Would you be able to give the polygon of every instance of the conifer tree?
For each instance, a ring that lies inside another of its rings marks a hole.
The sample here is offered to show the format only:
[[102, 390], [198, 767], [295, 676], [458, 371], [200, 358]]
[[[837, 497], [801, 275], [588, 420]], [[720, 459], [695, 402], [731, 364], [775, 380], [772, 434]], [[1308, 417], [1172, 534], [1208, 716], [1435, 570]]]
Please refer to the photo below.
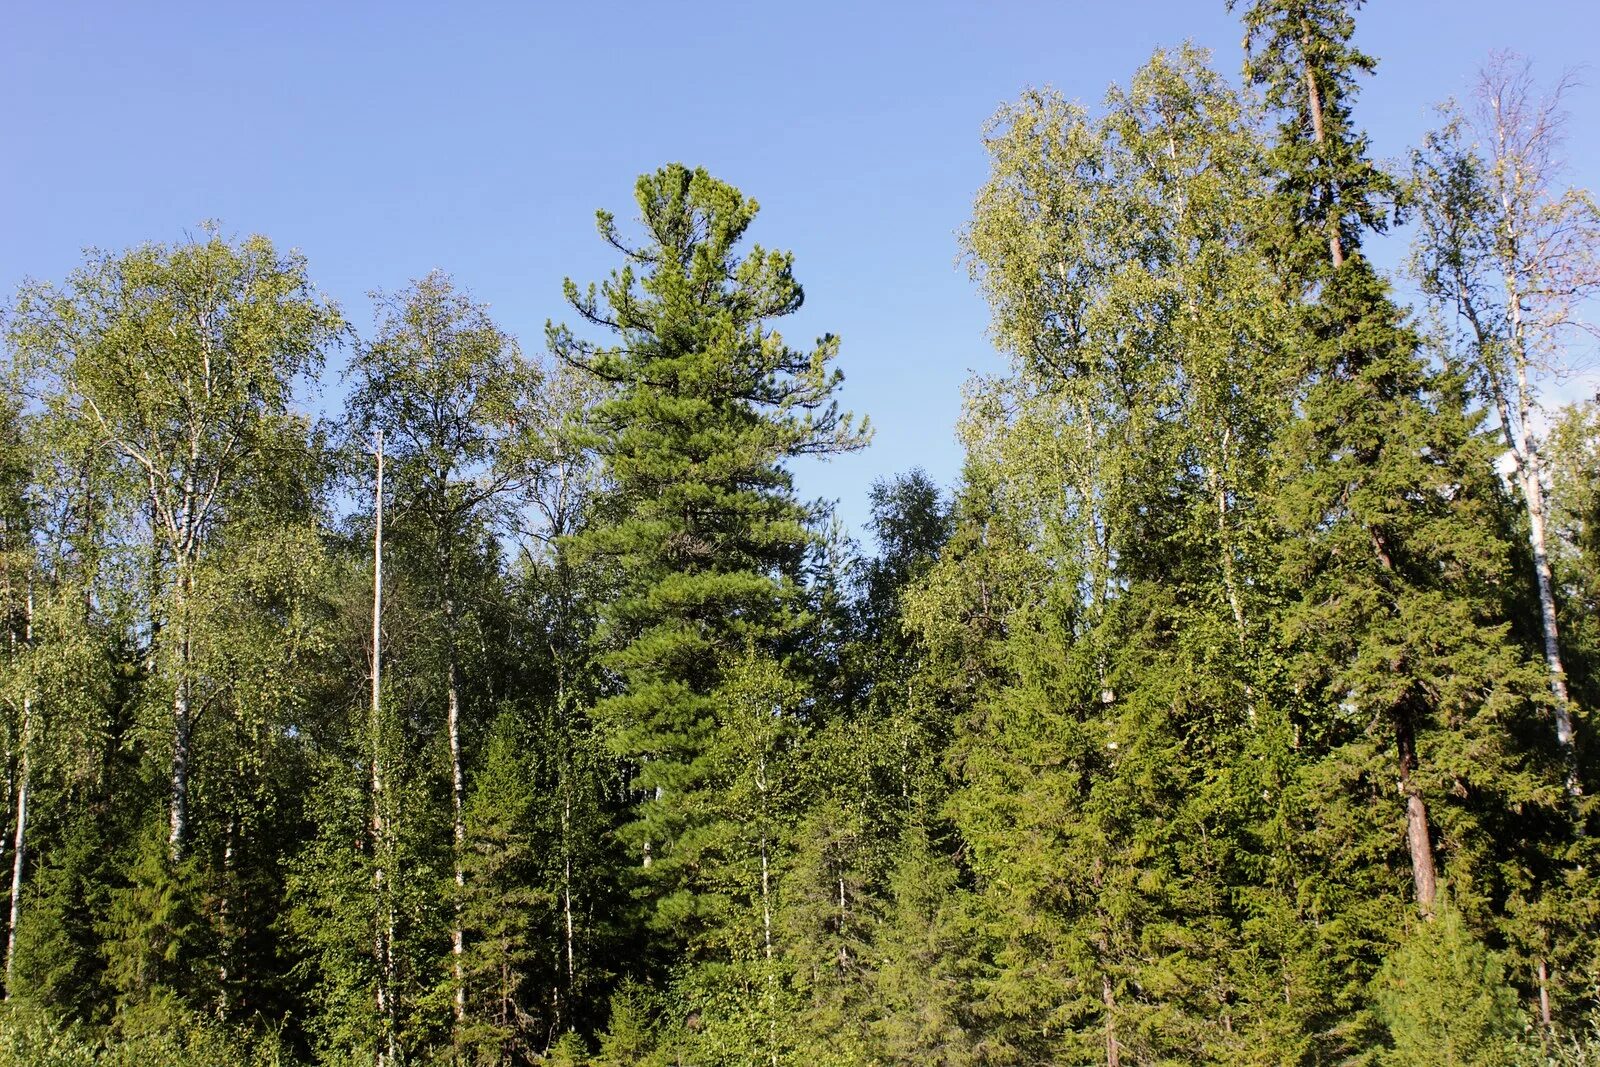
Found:
[[[1365, 979], [1399, 931], [1373, 903], [1399, 888], [1383, 868], [1409, 875], [1410, 899], [1428, 916], [1447, 877], [1468, 923], [1487, 924], [1499, 874], [1488, 838], [1508, 810], [1550, 810], [1550, 763], [1527, 748], [1538, 706], [1526, 651], [1512, 634], [1501, 593], [1511, 566], [1504, 501], [1492, 471], [1492, 456], [1459, 376], [1429, 366], [1417, 336], [1361, 246], [1366, 232], [1382, 231], [1394, 207], [1395, 184], [1372, 163], [1352, 113], [1358, 78], [1375, 64], [1352, 44], [1356, 3], [1315, 0], [1262, 0], [1245, 6], [1249, 74], [1283, 118], [1272, 160], [1277, 202], [1276, 227], [1262, 238], [1300, 315], [1295, 417], [1274, 441], [1277, 586], [1287, 594], [1280, 629], [1295, 697], [1292, 718], [1311, 787], [1296, 830], [1327, 898], [1341, 915], [1341, 944], [1373, 948], [1336, 954], [1330, 1008], [1344, 1032], [1328, 1027], [1320, 1040], [1361, 1045]], [[1403, 845], [1404, 866], [1394, 865], [1396, 836]]]
[[604, 615], [605, 662], [619, 689], [594, 709], [614, 751], [635, 767], [636, 816], [623, 832], [638, 865], [639, 890], [655, 973], [730, 961], [734, 892], [726, 880], [751, 859], [735, 850], [735, 816], [725, 808], [723, 771], [740, 734], [722, 694], [730, 665], [749, 651], [775, 656], [802, 624], [797, 583], [810, 534], [811, 511], [795, 499], [787, 461], [800, 456], [833, 454], [862, 446], [865, 432], [836, 406], [838, 339], [825, 335], [809, 352], [791, 348], [769, 323], [799, 309], [803, 298], [789, 254], [740, 245], [758, 209], [755, 202], [701, 170], [672, 165], [640, 178], [635, 190], [644, 240], [629, 246], [610, 213], [598, 213], [600, 233], [626, 260], [599, 288], [567, 285], [567, 298], [586, 322], [616, 334], [613, 343], [583, 341], [564, 327], [550, 327], [549, 344], [557, 355], [607, 383], [611, 391], [592, 413], [590, 443], [601, 459], [606, 488], [594, 524], [575, 541], [579, 557], [614, 568], [622, 585]]

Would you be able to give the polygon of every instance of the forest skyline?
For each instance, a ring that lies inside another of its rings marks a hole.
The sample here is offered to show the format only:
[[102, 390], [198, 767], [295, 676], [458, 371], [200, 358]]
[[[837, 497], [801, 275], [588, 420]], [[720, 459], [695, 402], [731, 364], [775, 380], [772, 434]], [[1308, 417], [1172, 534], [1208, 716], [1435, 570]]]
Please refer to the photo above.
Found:
[[[955, 431], [964, 380], [1001, 366], [987, 333], [987, 310], [958, 260], [958, 236], [986, 167], [977, 132], [998, 106], [1029, 85], [1050, 85], [1091, 108], [1156, 48], [1190, 41], [1213, 50], [1215, 67], [1236, 82], [1242, 57], [1236, 21], [1219, 5], [1180, 2], [1131, 5], [1039, 4], [827, 7], [786, 15], [764, 5], [703, 5], [680, 45], [672, 9], [619, 4], [604, 30], [575, 9], [483, 5], [438, 26], [424, 9], [391, 8], [381, 21], [359, 5], [143, 12], [92, 3], [25, 7], [0, 45], [0, 95], [39, 102], [19, 117], [0, 174], [0, 291], [13, 292], [25, 277], [61, 278], [85, 248], [174, 239], [212, 218], [236, 236], [260, 232], [307, 254], [315, 281], [363, 334], [373, 327], [369, 289], [396, 290], [437, 268], [449, 273], [532, 351], [548, 317], [561, 317], [561, 277], [598, 275], [607, 264], [591, 238], [594, 208], [625, 206], [633, 177], [670, 160], [707, 168], [763, 203], [763, 223], [802, 259], [809, 306], [788, 327], [798, 342], [825, 330], [842, 336], [846, 403], [873, 412], [876, 440], [868, 451], [799, 469], [803, 494], [834, 500], [851, 531], [863, 534], [871, 481], [917, 465], [950, 486], [962, 462]], [[1578, 0], [1538, 0], [1509, 21], [1497, 6], [1473, 0], [1442, 19], [1411, 3], [1364, 7], [1356, 37], [1381, 63], [1362, 115], [1378, 157], [1399, 159], [1433, 122], [1432, 105], [1467, 89], [1476, 66], [1499, 48], [1532, 58], [1545, 78], [1574, 69], [1573, 109], [1600, 108], [1600, 87], [1582, 31], [1595, 16]], [[742, 87], [730, 111], [699, 94], [651, 90], [653, 51], [664, 41], [673, 62], [685, 62], [702, 41]], [[1578, 136], [1568, 145], [1573, 185], [1600, 187], [1600, 145]], [[1372, 242], [1382, 265], [1397, 268], [1407, 251], [1404, 233]], [[1575, 400], [1600, 387], [1600, 367], [1591, 367], [1563, 396]], [[606, 132], [607, 116], [626, 115], [626, 138]], [[182, 122], [160, 120], [170, 101], [184, 101]], [[322, 386], [335, 401], [343, 388], [335, 373]], [[263, 74], [239, 80], [238, 64]]]
[[[461, 272], [429, 268], [345, 304], [302, 244], [224, 220], [85, 249], [68, 269], [24, 278], [0, 307], [0, 1067], [1166, 1067], [1194, 1063], [1360, 1067], [1589, 1067], [1600, 1062], [1600, 399], [1585, 392], [1600, 331], [1600, 200], [1580, 184], [1588, 108], [1575, 73], [1496, 48], [1401, 151], [1384, 154], [1367, 117], [1382, 112], [1386, 68], [1363, 35], [1364, 0], [1219, 0], [1241, 43], [1238, 70], [1195, 41], [1141, 53], [1098, 99], [1037, 83], [1012, 91], [973, 135], [983, 161], [955, 236], [957, 273], [982, 303], [994, 359], [953, 386], [926, 338], [963, 351], [959, 317], [897, 319], [929, 297], [938, 185], [883, 177], [845, 138], [820, 165], [881, 190], [888, 208], [803, 182], [806, 201], [839, 226], [876, 219], [837, 247], [761, 190], [671, 152], [636, 169], [629, 198], [587, 181], [590, 254], [561, 258], [560, 307], [532, 332]], [[651, 10], [640, 72], [697, 98], [731, 142], [771, 119], [774, 97], [737, 88], [771, 62], [708, 48], [748, 29]], [[201, 146], [270, 144], [272, 120], [211, 128], [240, 99], [183, 86]], [[476, 144], [442, 78], [410, 84], [427, 128]], [[465, 185], [436, 215], [388, 214], [387, 241], [435, 236], [473, 206]], [[497, 179], [522, 172], [481, 142], [472, 157], [435, 144], [421, 161]], [[951, 389], [959, 471], [940, 470], [930, 390]], [[899, 331], [891, 356], [858, 355], [848, 335], [866, 312]], [[865, 456], [894, 466], [852, 493], [849, 465]], [[626, 111], [593, 130], [635, 155]], [[379, 194], [441, 188], [421, 164]], [[845, 87], [838, 100], [870, 134], [876, 114]], [[177, 131], [173, 108], [143, 130], [155, 148]], [[915, 226], [929, 245], [881, 239]]]

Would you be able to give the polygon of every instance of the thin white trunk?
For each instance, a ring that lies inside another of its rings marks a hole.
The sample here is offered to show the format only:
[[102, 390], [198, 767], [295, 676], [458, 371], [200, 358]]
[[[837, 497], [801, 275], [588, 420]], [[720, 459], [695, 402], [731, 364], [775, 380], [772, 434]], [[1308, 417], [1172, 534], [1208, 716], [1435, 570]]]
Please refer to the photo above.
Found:
[[173, 749], [171, 769], [169, 823], [169, 854], [174, 863], [183, 859], [188, 837], [189, 760], [193, 720], [191, 681], [192, 650], [190, 617], [195, 590], [195, 568], [199, 533], [198, 496], [193, 474], [198, 465], [199, 439], [191, 434], [188, 471], [182, 482], [181, 534], [173, 550], [177, 573], [174, 585], [175, 597], [171, 612], [177, 629], [177, 676], [175, 680], [173, 702]]
[[26, 738], [31, 726], [31, 698], [24, 695], [22, 728], [24, 737], [20, 750], [11, 890], [5, 962], [5, 1000], [12, 997], [16, 938], [21, 912], [21, 900], [23, 891], [27, 817], [30, 787], [30, 760]]
[[761, 799], [761, 829], [759, 841], [764, 945], [765, 957], [770, 961], [773, 956], [772, 925], [772, 915], [770, 895], [770, 873], [766, 827], [767, 823], [767, 781], [764, 755], [758, 758], [757, 771], [757, 786]]
[[445, 603], [446, 626], [451, 631], [447, 636], [447, 727], [451, 759], [453, 840], [453, 873], [457, 894], [453, 912], [452, 937], [452, 964], [454, 983], [454, 1016], [458, 1025], [465, 1021], [464, 934], [461, 918], [461, 903], [464, 893], [464, 856], [466, 844], [466, 833], [464, 819], [464, 777], [460, 733], [460, 706], [458, 674], [454, 644], [454, 607], [448, 592]]
[[1546, 520], [1541, 461], [1528, 428], [1534, 402], [1528, 374], [1529, 360], [1519, 289], [1508, 272], [1507, 292], [1511, 323], [1512, 357], [1515, 365], [1517, 417], [1515, 455], [1521, 475], [1521, 484], [1529, 525], [1530, 547], [1533, 555], [1539, 600], [1543, 647], [1553, 701], [1557, 740], [1568, 765], [1567, 787], [1570, 795], [1581, 795], [1581, 784], [1577, 777], [1574, 747], [1575, 740], [1571, 706], [1559, 644], [1559, 627], [1553, 589], [1554, 582], [1548, 554]]
[[574, 925], [572, 903], [572, 866], [570, 840], [570, 823], [571, 807], [570, 784], [566, 783], [563, 790], [562, 838], [563, 856], [563, 914], [565, 929], [565, 960], [567, 983], [567, 997], [571, 998], [575, 975]]
[[[172, 707], [173, 725], [173, 749], [171, 771], [169, 813], [169, 854], [174, 863], [183, 859], [188, 833], [188, 801], [190, 738], [192, 722], [189, 677], [190, 648], [186, 620], [178, 624], [183, 628], [178, 641], [179, 653], [179, 675], [175, 685]], [[179, 613], [187, 612], [186, 597], [181, 597]]]
[[380, 429], [375, 436], [376, 479], [374, 499], [373, 580], [369, 722], [371, 817], [370, 830], [372, 846], [374, 914], [373, 957], [378, 974], [375, 984], [376, 1008], [383, 1034], [376, 1047], [376, 1064], [380, 1067], [397, 1063], [394, 1009], [392, 1000], [394, 915], [386, 894], [385, 867], [388, 857], [386, 825], [383, 806], [382, 719], [381, 711], [383, 511], [384, 468], [383, 435]]
[[[19, 760], [12, 875], [4, 972], [5, 982], [5, 999], [9, 1000], [13, 992], [16, 935], [21, 915], [26, 849], [26, 828], [31, 779], [30, 747], [32, 728], [32, 692], [25, 692], [23, 697], [21, 730], [19, 741]], [[25, 597], [24, 649], [31, 645], [34, 609], [31, 581]]]
[[1548, 1030], [1551, 1025], [1551, 1010], [1548, 986], [1548, 969], [1546, 960], [1541, 959], [1538, 964], [1537, 971], [1541, 1024]]
[[847, 915], [846, 888], [845, 881], [842, 874], [838, 880], [839, 928], [840, 932], [839, 961], [841, 969], [849, 964], [849, 955], [845, 939]]
[[766, 958], [770, 961], [773, 955], [772, 934], [772, 917], [770, 901], [770, 878], [766, 836], [763, 831], [760, 841], [761, 884], [763, 915], [764, 949]]

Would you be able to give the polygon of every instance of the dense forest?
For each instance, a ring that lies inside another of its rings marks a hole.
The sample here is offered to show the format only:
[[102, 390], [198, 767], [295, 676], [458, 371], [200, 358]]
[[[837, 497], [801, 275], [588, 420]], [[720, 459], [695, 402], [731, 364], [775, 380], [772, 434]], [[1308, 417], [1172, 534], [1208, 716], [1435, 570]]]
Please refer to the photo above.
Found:
[[1600, 208], [1561, 177], [1562, 91], [1502, 54], [1404, 160], [1375, 160], [1356, 104], [1377, 63], [1353, 44], [1358, 0], [1237, 0], [1246, 46], [1239, 79], [1192, 46], [1160, 51], [1092, 108], [1034, 89], [1000, 109], [982, 135], [990, 166], [960, 244], [1002, 358], [967, 386], [958, 484], [913, 471], [875, 485], [867, 548], [794, 486], [794, 461], [866, 448], [868, 418], [841, 410], [838, 339], [796, 347], [777, 330], [804, 300], [792, 255], [755, 243], [757, 202], [704, 170], [673, 164], [637, 179], [634, 209], [597, 218], [616, 267], [602, 281], [566, 283], [567, 313], [530, 350], [444, 272], [380, 295], [368, 329], [320, 293], [299, 254], [211, 226], [179, 242], [92, 253], [64, 280], [26, 284], [7, 304], [0, 432], [0, 725], [5, 926], [0, 1065], [1004, 1065], [1600, 1063], [1600, 749], [1600, 399], [1564, 405], [1560, 373], [1586, 352], [1584, 306], [1600, 292]]

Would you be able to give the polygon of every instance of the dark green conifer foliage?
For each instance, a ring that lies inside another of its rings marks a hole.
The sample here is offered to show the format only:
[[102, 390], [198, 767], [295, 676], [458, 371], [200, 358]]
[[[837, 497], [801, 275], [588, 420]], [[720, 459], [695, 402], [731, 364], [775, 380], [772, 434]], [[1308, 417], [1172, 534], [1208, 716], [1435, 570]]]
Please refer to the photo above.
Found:
[[1295, 416], [1274, 442], [1278, 585], [1287, 597], [1279, 625], [1295, 697], [1291, 710], [1305, 784], [1296, 833], [1334, 936], [1318, 1043], [1355, 1049], [1372, 1040], [1363, 1012], [1365, 982], [1399, 933], [1393, 924], [1404, 896], [1428, 916], [1446, 879], [1469, 927], [1487, 928], [1491, 906], [1521, 880], [1522, 861], [1510, 860], [1528, 841], [1498, 830], [1517, 811], [1534, 838], [1547, 834], [1554, 794], [1551, 761], [1531, 743], [1541, 701], [1526, 649], [1506, 622], [1504, 588], [1514, 574], [1505, 496], [1493, 475], [1493, 454], [1459, 379], [1427, 365], [1420, 341], [1360, 246], [1364, 232], [1384, 229], [1395, 187], [1372, 163], [1351, 112], [1358, 78], [1375, 64], [1351, 44], [1357, 2], [1262, 0], [1244, 10], [1252, 53], [1246, 69], [1284, 118], [1273, 158], [1279, 218], [1262, 237], [1301, 313]]
[[605, 615], [608, 662], [621, 690], [595, 709], [615, 750], [637, 766], [638, 816], [625, 832], [641, 870], [642, 898], [661, 964], [722, 955], [722, 895], [713, 885], [724, 865], [744, 858], [720, 854], [724, 834], [717, 767], [729, 741], [717, 705], [729, 658], [748, 648], [773, 650], [800, 625], [795, 581], [808, 542], [810, 511], [794, 499], [786, 460], [849, 450], [864, 444], [864, 433], [836, 405], [838, 339], [824, 336], [810, 352], [793, 349], [767, 324], [798, 309], [803, 298], [788, 254], [739, 245], [757, 210], [754, 202], [702, 171], [673, 165], [641, 178], [636, 189], [644, 243], [629, 247], [610, 214], [599, 213], [600, 233], [626, 260], [599, 289], [567, 285], [568, 298], [585, 320], [617, 334], [610, 345], [580, 340], [564, 328], [550, 328], [552, 349], [614, 387], [592, 417], [592, 444], [602, 458], [607, 485], [598, 522], [576, 542], [581, 556], [612, 563], [625, 584]]

